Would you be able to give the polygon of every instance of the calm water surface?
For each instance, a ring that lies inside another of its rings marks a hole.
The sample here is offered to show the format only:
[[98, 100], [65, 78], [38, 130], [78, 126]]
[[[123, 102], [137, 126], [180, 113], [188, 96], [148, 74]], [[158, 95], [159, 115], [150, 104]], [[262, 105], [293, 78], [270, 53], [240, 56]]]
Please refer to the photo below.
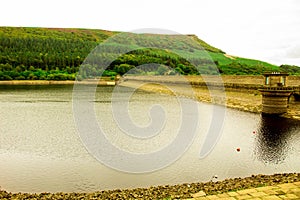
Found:
[[[221, 138], [211, 153], [203, 159], [199, 158], [200, 149], [211, 122], [213, 105], [198, 103], [200, 123], [196, 137], [191, 146], [181, 158], [171, 165], [161, 170], [144, 174], [133, 174], [116, 171], [100, 163], [89, 154], [81, 142], [74, 122], [72, 106], [72, 86], [0, 86], [0, 180], [1, 188], [13, 192], [50, 192], [93, 191], [107, 189], [145, 187], [153, 185], [172, 184], [201, 181], [205, 182], [211, 180], [212, 176], [217, 175], [219, 180], [232, 177], [243, 177], [255, 174], [268, 174], [288, 172], [300, 172], [300, 122], [288, 119], [264, 116], [227, 109]], [[111, 142], [124, 150], [145, 153], [156, 149], [167, 144], [175, 137], [180, 123], [180, 107], [177, 100], [170, 96], [138, 91], [130, 99], [130, 113], [133, 121], [137, 121], [141, 126], [149, 124], [149, 116], [147, 111], [153, 104], [160, 104], [164, 107], [168, 119], [161, 134], [148, 140], [136, 142], [129, 138], [123, 136], [114, 121], [111, 112], [111, 94], [114, 87], [99, 87], [96, 94], [95, 107], [97, 118], [104, 124], [103, 128]], [[239, 153], [236, 148], [240, 148]]]

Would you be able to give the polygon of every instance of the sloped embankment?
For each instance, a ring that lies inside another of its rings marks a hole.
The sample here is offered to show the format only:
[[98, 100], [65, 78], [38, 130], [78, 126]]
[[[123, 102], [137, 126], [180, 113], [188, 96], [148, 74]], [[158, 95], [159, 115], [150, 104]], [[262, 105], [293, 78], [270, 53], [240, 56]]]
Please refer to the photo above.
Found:
[[[261, 95], [258, 90], [263, 84], [264, 79], [263, 76], [236, 76], [187, 76], [183, 77], [173, 76], [127, 76], [121, 80], [120, 85], [128, 87], [137, 88], [147, 91], [188, 97], [199, 101], [223, 105], [227, 107], [249, 112], [260, 113], [262, 109], [261, 102]], [[288, 112], [282, 116], [300, 120], [300, 103], [298, 102], [290, 101]], [[298, 86], [300, 82], [300, 76], [290, 76], [288, 83], [291, 86]], [[193, 94], [188, 89], [190, 83], [193, 89]], [[140, 88], [141, 82], [143, 84]]]

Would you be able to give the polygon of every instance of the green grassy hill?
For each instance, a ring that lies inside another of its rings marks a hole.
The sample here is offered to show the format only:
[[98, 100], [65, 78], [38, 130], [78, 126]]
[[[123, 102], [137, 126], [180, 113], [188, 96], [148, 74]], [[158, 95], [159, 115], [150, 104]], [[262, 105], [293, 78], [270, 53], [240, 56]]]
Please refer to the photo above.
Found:
[[[163, 74], [168, 71], [167, 66], [177, 70], [171, 73], [192, 74], [215, 74], [214, 66], [216, 65], [221, 74], [254, 74], [260, 74], [266, 71], [278, 71], [283, 70], [288, 71], [293, 74], [300, 74], [300, 68], [294, 66], [284, 65], [280, 67], [265, 62], [237, 57], [232, 57], [227, 55], [221, 50], [211, 46], [194, 35], [183, 36], [175, 35], [142, 34], [124, 33], [101, 30], [87, 29], [40, 28], [6, 27], [0, 27], [0, 80], [73, 80], [79, 72], [79, 78], [92, 78], [102, 75], [114, 77], [117, 74], [123, 74], [131, 69], [131, 73], [142, 74]], [[104, 41], [111, 41], [100, 51], [94, 48], [101, 43], [102, 45]], [[152, 65], [144, 66], [142, 65], [149, 63], [157, 63], [160, 65]], [[126, 54], [119, 54], [125, 50]], [[142, 66], [137, 69], [136, 70], [135, 66]]]

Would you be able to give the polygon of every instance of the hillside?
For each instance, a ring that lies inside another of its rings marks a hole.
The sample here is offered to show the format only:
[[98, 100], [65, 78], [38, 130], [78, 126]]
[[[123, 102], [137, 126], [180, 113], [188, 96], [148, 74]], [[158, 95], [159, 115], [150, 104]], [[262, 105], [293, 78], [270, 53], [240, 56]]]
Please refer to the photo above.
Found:
[[[232, 57], [227, 55], [221, 50], [211, 46], [194, 35], [183, 36], [175, 35], [142, 34], [122, 33], [102, 30], [86, 29], [39, 28], [7, 27], [0, 27], [0, 80], [70, 80], [74, 79], [79, 72], [79, 78], [92, 78], [100, 75], [111, 76], [113, 79], [116, 74], [123, 74], [131, 69], [131, 73], [142, 74], [160, 74], [169, 73], [165, 65], [177, 70], [170, 73], [190, 74], [214, 74], [218, 72], [212, 68], [216, 65], [221, 74], [260, 74], [266, 71], [278, 71], [284, 69], [288, 70], [293, 74], [300, 74], [299, 67], [285, 65], [281, 67], [260, 61], [236, 57]], [[110, 45], [106, 45], [100, 50], [94, 48], [108, 40]], [[150, 65], [144, 66], [148, 63], [156, 63], [159, 65]], [[137, 69], [134, 66], [142, 66]], [[122, 52], [128, 52], [123, 55]]]

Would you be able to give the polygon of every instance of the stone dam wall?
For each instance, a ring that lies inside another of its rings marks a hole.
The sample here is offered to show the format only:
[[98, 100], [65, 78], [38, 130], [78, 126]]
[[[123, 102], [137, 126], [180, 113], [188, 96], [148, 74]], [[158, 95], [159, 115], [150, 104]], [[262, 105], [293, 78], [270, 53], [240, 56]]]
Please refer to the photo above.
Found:
[[[215, 88], [219, 88], [223, 87], [227, 89], [242, 90], [256, 90], [262, 88], [264, 83], [264, 76], [240, 76], [236, 75], [218, 76], [211, 76], [127, 76], [120, 80], [122, 81], [129, 81], [127, 80], [135, 81], [150, 82], [155, 83], [178, 84], [185, 84], [189, 83], [193, 86]], [[287, 85], [293, 87], [300, 86], [300, 76], [289, 76], [288, 78]]]
[[[177, 95], [189, 97], [199, 101], [222, 105], [231, 108], [249, 112], [260, 113], [262, 112], [262, 94], [257, 90], [263, 87], [264, 81], [264, 76], [183, 76], [185, 77], [177, 76], [125, 76], [120, 79], [120, 85], [123, 86], [135, 88], [139, 88], [146, 91], [175, 95], [163, 85], [173, 88], [175, 87], [179, 94], [175, 94]], [[300, 102], [293, 96], [290, 97], [287, 113], [281, 116], [300, 120]], [[288, 76], [288, 86], [296, 87], [300, 85], [300, 76]], [[196, 95], [191, 96], [186, 88], [190, 82]], [[222, 95], [219, 100], [217, 95], [215, 96], [211, 95], [211, 91], [216, 94], [223, 91], [226, 95], [225, 100]]]

